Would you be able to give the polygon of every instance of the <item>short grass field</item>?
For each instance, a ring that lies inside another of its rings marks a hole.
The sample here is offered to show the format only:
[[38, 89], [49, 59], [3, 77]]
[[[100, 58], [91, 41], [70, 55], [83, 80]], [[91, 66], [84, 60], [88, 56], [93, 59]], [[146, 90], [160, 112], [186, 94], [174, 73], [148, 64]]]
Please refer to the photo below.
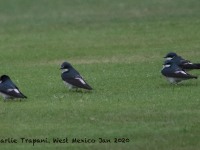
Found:
[[[28, 98], [27, 100], [8, 101], [4, 102], [3, 98], [0, 99], [0, 150], [42, 150], [46, 149], [51, 150], [125, 150], [199, 150], [200, 144], [200, 79], [186, 81], [174, 86], [169, 84], [160, 72], [163, 62], [163, 56], [172, 51], [193, 62], [200, 62], [200, 0], [68, 0], [0, 0], [0, 75], [6, 74], [10, 76], [13, 81]], [[60, 65], [64, 61], [68, 61], [74, 66], [94, 89], [92, 92], [78, 92], [70, 91], [66, 88], [61, 79]], [[48, 143], [28, 143], [22, 142], [20, 138], [33, 139], [46, 139]], [[73, 138], [87, 140], [94, 139], [95, 143], [72, 143]], [[53, 138], [68, 139], [68, 143], [53, 143]], [[17, 139], [17, 143], [4, 143], [7, 138]], [[200, 70], [189, 72], [200, 77]], [[100, 143], [99, 138], [107, 139], [107, 143]], [[115, 143], [116, 137], [119, 143]]]

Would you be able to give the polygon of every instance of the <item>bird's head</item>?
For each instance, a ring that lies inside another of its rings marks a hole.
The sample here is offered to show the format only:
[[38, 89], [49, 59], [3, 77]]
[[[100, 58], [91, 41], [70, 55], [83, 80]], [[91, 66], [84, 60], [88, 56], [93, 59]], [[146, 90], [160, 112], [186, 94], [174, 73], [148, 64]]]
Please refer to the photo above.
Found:
[[174, 62], [170, 60], [166, 60], [163, 65], [163, 69], [164, 68], [170, 67], [173, 63], [174, 65]]
[[70, 70], [70, 68], [72, 68], [71, 64], [67, 62], [63, 62], [60, 69], [63, 71], [61, 72], [66, 72]]
[[10, 79], [10, 77], [6, 75], [2, 75], [0, 78], [0, 83], [5, 81], [9, 79]]
[[164, 58], [167, 60], [169, 60], [173, 59], [173, 58], [178, 56], [176, 53], [172, 52], [168, 53]]

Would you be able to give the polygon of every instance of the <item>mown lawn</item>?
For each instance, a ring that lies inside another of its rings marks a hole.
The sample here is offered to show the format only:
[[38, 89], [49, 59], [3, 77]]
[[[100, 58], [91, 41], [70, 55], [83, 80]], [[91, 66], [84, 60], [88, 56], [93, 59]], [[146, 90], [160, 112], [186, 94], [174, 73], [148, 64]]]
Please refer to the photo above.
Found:
[[[165, 78], [161, 76], [160, 71], [162, 67], [163, 57], [167, 52], [173, 51], [194, 62], [200, 62], [200, 15], [199, 11], [200, 1], [196, 0], [123, 0], [72, 0], [17, 0], [0, 0], [0, 74], [7, 74], [28, 98], [24, 101], [11, 101], [5, 102], [1, 98], [0, 105], [0, 149], [8, 150], [37, 149], [68, 149], [123, 150], [127, 149], [134, 150], [198, 150], [200, 146], [200, 94], [199, 90], [200, 83], [199, 79], [186, 81], [176, 86], [169, 85]], [[60, 75], [60, 64], [65, 60], [71, 63], [94, 89], [92, 92], [74, 92], [67, 89], [62, 82]], [[46, 139], [51, 143], [36, 143], [34, 147], [32, 143], [22, 143], [20, 138], [35, 139]], [[85, 139], [95, 139], [96, 143], [71, 143], [72, 138]], [[68, 143], [60, 144], [53, 143], [54, 138], [69, 139]], [[17, 139], [17, 144], [2, 143], [5, 138]], [[125, 143], [114, 143], [114, 138], [125, 138], [129, 140]], [[98, 143], [99, 138], [109, 139], [112, 143]], [[190, 72], [196, 75], [200, 75], [199, 70]]]

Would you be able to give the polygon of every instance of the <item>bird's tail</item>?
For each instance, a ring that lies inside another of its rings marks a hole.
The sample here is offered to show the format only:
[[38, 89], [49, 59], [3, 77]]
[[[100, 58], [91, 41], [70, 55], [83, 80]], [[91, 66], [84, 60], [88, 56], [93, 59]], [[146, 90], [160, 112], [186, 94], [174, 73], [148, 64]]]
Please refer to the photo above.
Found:
[[28, 97], [24, 95], [24, 98], [26, 98]]
[[191, 78], [196, 79], [198, 79], [198, 76], [191, 76]]
[[89, 85], [87, 83], [86, 88], [86, 89], [91, 90], [93, 90], [93, 88]]
[[20, 93], [21, 98], [27, 98], [27, 96], [23, 95], [25, 94]]
[[195, 63], [194, 66], [195, 64], [195, 69], [200, 69], [200, 63]]

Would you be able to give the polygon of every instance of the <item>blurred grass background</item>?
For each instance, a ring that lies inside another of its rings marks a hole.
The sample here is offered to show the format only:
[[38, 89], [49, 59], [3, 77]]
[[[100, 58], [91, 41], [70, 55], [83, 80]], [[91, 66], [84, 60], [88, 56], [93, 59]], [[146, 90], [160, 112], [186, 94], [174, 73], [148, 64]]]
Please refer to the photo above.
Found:
[[[167, 149], [176, 150], [196, 150], [200, 147], [199, 108], [199, 80], [186, 81], [177, 86], [173, 87], [167, 83], [160, 73], [163, 61], [163, 56], [168, 52], [173, 51], [194, 62], [199, 62], [200, 19], [199, 7], [200, 1], [196, 0], [133, 0], [112, 0], [108, 1], [104, 0], [56, 0], [17, 0], [0, 0], [0, 74], [8, 74], [21, 90], [29, 98], [22, 102], [0, 102], [0, 116], [1, 124], [0, 139], [11, 137], [19, 139], [20, 137], [33, 138], [46, 138], [50, 140], [55, 137], [66, 138], [97, 138], [101, 137], [110, 139], [124, 137], [129, 138], [131, 142], [124, 144], [98, 144], [37, 144], [34, 148], [41, 149], [98, 149], [126, 149], [163, 150]], [[61, 81], [59, 67], [64, 60], [70, 61], [94, 89], [93, 93], [79, 93], [68, 91]], [[5, 150], [18, 149], [33, 149], [31, 144], [1, 144], [0, 147]], [[199, 75], [199, 71], [193, 71], [192, 74]]]

